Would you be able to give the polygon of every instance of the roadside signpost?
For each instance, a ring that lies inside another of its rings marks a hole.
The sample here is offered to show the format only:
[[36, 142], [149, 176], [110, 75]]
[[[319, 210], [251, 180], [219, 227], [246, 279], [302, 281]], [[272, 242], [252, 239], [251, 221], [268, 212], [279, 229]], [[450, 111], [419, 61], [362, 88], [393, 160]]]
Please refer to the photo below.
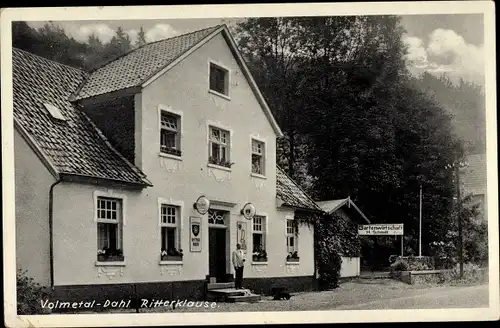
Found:
[[401, 236], [401, 256], [405, 255], [404, 254], [403, 246], [404, 224], [371, 224], [367, 225], [358, 225], [358, 235], [378, 236], [383, 235], [397, 236]]

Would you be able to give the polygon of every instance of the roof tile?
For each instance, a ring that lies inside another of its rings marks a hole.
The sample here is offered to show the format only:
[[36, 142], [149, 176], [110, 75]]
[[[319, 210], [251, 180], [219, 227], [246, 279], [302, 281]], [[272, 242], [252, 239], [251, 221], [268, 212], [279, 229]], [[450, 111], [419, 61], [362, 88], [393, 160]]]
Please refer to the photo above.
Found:
[[316, 211], [322, 211], [322, 209], [283, 171], [277, 166], [276, 169], [276, 183], [277, 197], [282, 201], [284, 205], [292, 207], [311, 210]]
[[221, 27], [220, 25], [159, 41], [147, 44], [124, 55], [92, 72], [84, 84], [75, 96], [76, 100], [83, 99], [115, 91], [126, 89], [140, 85], [160, 70], [167, 66], [184, 53], [214, 31]]
[[[31, 137], [52, 163], [57, 171], [62, 174], [69, 174], [108, 179], [137, 184], [150, 184], [143, 173], [130, 163], [113, 148], [86, 115], [73, 106], [68, 100], [71, 94], [86, 77], [86, 73], [77, 69], [57, 63], [18, 49], [13, 49], [13, 78], [14, 118]], [[57, 107], [66, 120], [60, 121], [53, 119], [49, 112], [45, 107], [43, 103], [49, 103]]]

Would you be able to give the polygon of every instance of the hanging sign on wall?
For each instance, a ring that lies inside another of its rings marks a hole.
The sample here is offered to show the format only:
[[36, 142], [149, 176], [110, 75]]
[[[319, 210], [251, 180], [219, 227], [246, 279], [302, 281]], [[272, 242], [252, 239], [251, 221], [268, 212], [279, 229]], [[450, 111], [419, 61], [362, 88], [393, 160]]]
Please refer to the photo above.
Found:
[[255, 206], [251, 203], [246, 203], [243, 208], [242, 207], [241, 214], [248, 220], [250, 220], [255, 216], [256, 210]]
[[207, 213], [210, 207], [210, 203], [209, 199], [205, 196], [200, 196], [193, 205], [194, 208], [199, 214], [204, 215]]

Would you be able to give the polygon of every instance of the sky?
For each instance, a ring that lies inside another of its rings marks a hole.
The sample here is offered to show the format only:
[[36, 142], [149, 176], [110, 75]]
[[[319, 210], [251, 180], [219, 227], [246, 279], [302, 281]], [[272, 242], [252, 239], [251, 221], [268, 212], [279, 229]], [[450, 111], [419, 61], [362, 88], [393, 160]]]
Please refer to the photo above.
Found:
[[[416, 75], [425, 71], [438, 75], [446, 73], [454, 82], [461, 78], [484, 86], [484, 31], [482, 14], [448, 14], [446, 15], [410, 15], [402, 16], [402, 24], [406, 31], [403, 40], [408, 47], [409, 70]], [[223, 23], [230, 25], [235, 25], [239, 19], [224, 18], [224, 19], [211, 18], [209, 19], [178, 19], [158, 20], [74, 21], [60, 21], [54, 22], [66, 30], [67, 34], [80, 41], [86, 41], [89, 35], [96, 34], [105, 42], [110, 40], [115, 33], [116, 28], [120, 26], [128, 33], [133, 42], [137, 37], [141, 25], [146, 33], [146, 41], [151, 42]], [[32, 27], [41, 27], [45, 22], [28, 22]]]

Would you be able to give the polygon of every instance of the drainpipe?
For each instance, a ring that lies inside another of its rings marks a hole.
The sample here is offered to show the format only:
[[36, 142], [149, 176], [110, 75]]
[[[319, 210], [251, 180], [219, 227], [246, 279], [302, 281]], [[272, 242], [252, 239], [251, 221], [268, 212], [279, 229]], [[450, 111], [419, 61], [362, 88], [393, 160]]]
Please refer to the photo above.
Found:
[[50, 186], [49, 197], [49, 242], [50, 244], [49, 249], [50, 271], [50, 282], [51, 290], [54, 290], [54, 268], [53, 245], [53, 191], [55, 186], [61, 182], [62, 182], [60, 177], [59, 179]]

